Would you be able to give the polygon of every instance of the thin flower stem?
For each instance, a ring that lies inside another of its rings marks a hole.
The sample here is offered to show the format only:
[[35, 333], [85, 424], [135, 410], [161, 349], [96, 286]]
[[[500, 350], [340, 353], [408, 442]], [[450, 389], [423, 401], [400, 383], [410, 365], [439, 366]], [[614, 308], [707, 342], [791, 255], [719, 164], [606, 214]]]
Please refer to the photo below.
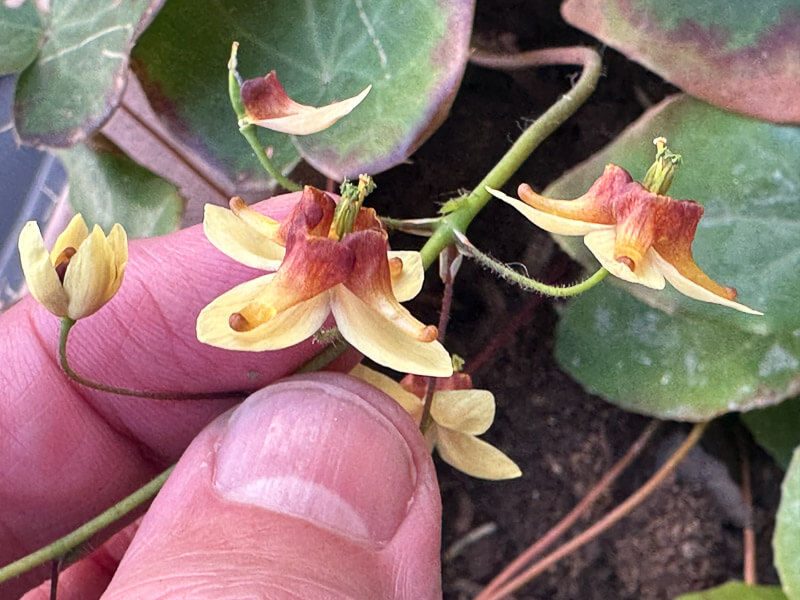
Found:
[[660, 421], [653, 419], [647, 426], [623, 456], [606, 473], [571, 511], [529, 548], [513, 561], [498, 575], [492, 580], [475, 600], [480, 600], [491, 597], [492, 593], [513, 577], [515, 573], [550, 546], [570, 528], [574, 525], [576, 521], [588, 511], [594, 503], [613, 483], [635, 458], [639, 456], [652, 436], [660, 426]]
[[113, 394], [162, 400], [188, 400], [223, 399], [227, 398], [242, 399], [248, 395], [247, 391], [193, 393], [187, 392], [160, 392], [136, 390], [108, 385], [88, 379], [75, 372], [69, 364], [67, 350], [69, 334], [77, 321], [65, 316], [61, 321], [59, 344], [59, 359], [62, 370], [73, 380], [82, 385], [89, 388]]
[[538, 119], [528, 127], [489, 173], [477, 185], [468, 196], [458, 202], [458, 208], [444, 217], [440, 225], [421, 250], [423, 264], [425, 268], [431, 265], [442, 250], [453, 242], [454, 231], [465, 232], [470, 223], [491, 198], [485, 187], [500, 189], [538, 146], [542, 142], [584, 103], [594, 90], [601, 73], [602, 64], [599, 54], [592, 49], [584, 47], [568, 47], [533, 52], [529, 55], [542, 59], [538, 64], [577, 64], [583, 66], [582, 74], [572, 89], [555, 103]]
[[174, 467], [173, 465], [142, 487], [93, 519], [82, 525], [65, 536], [38, 550], [10, 564], [0, 568], [0, 583], [4, 582], [49, 561], [58, 561], [78, 548], [96, 534], [125, 516], [155, 496], [168, 478]]
[[239, 131], [251, 147], [263, 168], [285, 189], [291, 191], [300, 191], [303, 187], [283, 175], [274, 165], [257, 138], [255, 126], [242, 122], [246, 117], [245, 109], [241, 99], [241, 81], [237, 69], [237, 62], [238, 42], [233, 42], [228, 65], [229, 76], [228, 83], [229, 99], [239, 122]]
[[645, 500], [673, 471], [700, 439], [708, 426], [708, 422], [704, 422], [695, 425], [684, 441], [659, 470], [640, 488], [613, 510], [582, 533], [573, 538], [534, 564], [490, 595], [479, 595], [480, 600], [500, 600], [526, 584], [560, 560], [592, 540], [608, 529]]
[[757, 585], [756, 550], [756, 544], [753, 519], [753, 507], [751, 473], [747, 445], [743, 436], [740, 431], [737, 436], [741, 467], [741, 488], [743, 501], [746, 509], [745, 522], [743, 529], [743, 577], [746, 584], [751, 585]]
[[550, 285], [525, 276], [512, 269], [506, 265], [493, 259], [473, 246], [462, 233], [456, 233], [456, 244], [460, 251], [502, 278], [515, 284], [524, 289], [555, 297], [568, 297], [578, 295], [587, 291], [599, 283], [608, 275], [608, 271], [602, 267], [587, 279], [578, 283], [568, 286]]

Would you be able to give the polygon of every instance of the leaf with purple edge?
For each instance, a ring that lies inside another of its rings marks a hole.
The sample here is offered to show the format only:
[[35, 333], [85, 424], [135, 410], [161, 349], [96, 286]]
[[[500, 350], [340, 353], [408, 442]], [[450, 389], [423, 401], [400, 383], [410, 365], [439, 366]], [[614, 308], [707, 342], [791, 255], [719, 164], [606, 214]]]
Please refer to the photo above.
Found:
[[800, 122], [800, 6], [796, 0], [776, 0], [758, 3], [747, 0], [679, 0], [668, 2], [657, 0], [567, 0], [562, 6], [562, 14], [569, 23], [589, 33], [693, 95], [725, 109], [777, 122]]

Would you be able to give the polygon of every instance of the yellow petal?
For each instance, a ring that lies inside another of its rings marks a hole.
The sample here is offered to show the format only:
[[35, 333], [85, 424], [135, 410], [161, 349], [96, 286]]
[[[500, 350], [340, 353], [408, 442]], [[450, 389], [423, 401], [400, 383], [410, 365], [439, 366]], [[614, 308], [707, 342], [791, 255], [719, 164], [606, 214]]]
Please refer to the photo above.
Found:
[[387, 253], [390, 260], [397, 258], [402, 261], [402, 270], [399, 275], [391, 278], [392, 286], [392, 290], [396, 299], [402, 303], [413, 298], [421, 291], [424, 280], [424, 271], [420, 253], [416, 251], [391, 251]]
[[406, 412], [418, 421], [421, 416], [423, 408], [423, 401], [419, 398], [404, 389], [399, 383], [387, 376], [363, 365], [359, 364], [350, 371], [350, 375], [358, 378], [387, 394], [399, 403]]
[[665, 280], [660, 270], [653, 262], [654, 251], [650, 248], [637, 266], [635, 273], [627, 265], [615, 259], [615, 244], [616, 232], [612, 229], [608, 230], [591, 232], [584, 237], [584, 242], [603, 267], [618, 278], [634, 283], [640, 284], [653, 289], [663, 289], [665, 285]]
[[69, 299], [60, 281], [46, 249], [38, 226], [35, 221], [29, 221], [24, 226], [20, 234], [18, 244], [22, 268], [31, 295], [49, 311], [59, 317], [67, 316]]
[[371, 89], [371, 84], [359, 94], [353, 97], [321, 107], [315, 107], [294, 103], [291, 109], [293, 113], [286, 116], [255, 120], [248, 120], [248, 123], [284, 133], [296, 135], [304, 135], [316, 133], [328, 128], [337, 121], [351, 112], [367, 95]]
[[54, 265], [56, 260], [65, 248], [69, 247], [77, 249], [88, 236], [89, 232], [84, 220], [81, 214], [76, 214], [71, 220], [63, 232], [58, 236], [50, 253], [50, 260]]
[[69, 299], [68, 316], [73, 319], [78, 319], [91, 315], [104, 305], [109, 298], [108, 291], [116, 279], [117, 270], [112, 248], [100, 227], [96, 224], [86, 240], [78, 247], [75, 255], [71, 258], [65, 274], [63, 286]]
[[198, 340], [209, 345], [234, 350], [258, 351], [282, 349], [297, 344], [314, 334], [323, 324], [330, 312], [328, 291], [280, 312], [267, 321], [247, 331], [240, 332], [230, 328], [229, 321], [231, 314], [237, 313], [259, 296], [265, 289], [275, 274], [268, 274], [237, 286], [217, 298], [204, 308], [198, 316], [196, 328]]
[[127, 235], [121, 224], [115, 223], [107, 239], [114, 258], [114, 264], [116, 273], [114, 281], [108, 286], [106, 302], [118, 291], [121, 285], [127, 264], [128, 258]]
[[746, 306], [715, 294], [684, 276], [671, 264], [667, 261], [655, 250], [651, 250], [653, 257], [653, 262], [670, 284], [683, 294], [692, 298], [702, 301], [721, 305], [735, 309], [745, 313], [756, 315], [763, 315], [763, 313], [750, 308]]
[[[364, 302], [342, 285], [338, 285], [330, 291], [333, 295], [331, 306], [337, 325], [343, 337], [362, 353], [377, 363], [403, 373], [447, 377], [453, 373], [450, 355], [438, 341], [423, 342], [409, 335], [407, 331]], [[406, 318], [412, 321], [416, 321], [404, 307], [398, 307], [407, 313]], [[425, 326], [417, 321], [420, 328]]]
[[615, 226], [571, 219], [547, 213], [532, 207], [517, 199], [511, 197], [500, 191], [487, 187], [486, 190], [495, 197], [511, 205], [537, 226], [552, 233], [563, 235], [584, 235], [590, 232], [605, 230], [613, 230]]
[[437, 425], [459, 432], [475, 435], [484, 433], [492, 424], [495, 414], [495, 402], [492, 393], [486, 390], [476, 389], [466, 390], [444, 390], [435, 392], [431, 403], [431, 414]]
[[490, 480], [500, 480], [520, 477], [522, 473], [517, 465], [501, 451], [490, 444], [473, 436], [437, 427], [438, 438], [436, 446], [438, 453], [444, 461], [459, 470], [473, 477]]
[[265, 236], [231, 212], [223, 207], [205, 204], [203, 226], [205, 235], [215, 247], [236, 261], [251, 267], [269, 271], [277, 269], [285, 253], [285, 248]]

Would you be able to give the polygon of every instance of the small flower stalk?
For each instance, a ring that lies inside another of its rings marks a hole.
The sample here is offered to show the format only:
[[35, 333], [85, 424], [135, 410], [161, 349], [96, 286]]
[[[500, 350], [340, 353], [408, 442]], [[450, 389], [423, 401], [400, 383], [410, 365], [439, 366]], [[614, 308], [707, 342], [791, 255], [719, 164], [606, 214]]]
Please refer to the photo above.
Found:
[[[430, 411], [431, 424], [425, 431], [425, 437], [431, 450], [435, 449], [444, 461], [455, 468], [473, 477], [490, 480], [502, 480], [520, 477], [522, 473], [517, 465], [500, 450], [477, 437], [486, 432], [494, 421], [495, 403], [493, 395], [487, 390], [473, 389], [470, 377], [465, 373], [454, 373], [451, 377], [437, 380]], [[388, 377], [359, 364], [350, 374], [364, 380], [393, 398], [418, 422], [424, 410], [423, 401], [427, 387], [425, 379], [414, 375], [408, 375], [399, 383]]]
[[337, 206], [332, 197], [320, 190], [307, 186], [293, 211], [281, 224], [249, 208], [239, 199], [231, 200], [231, 212], [215, 207], [207, 207], [204, 225], [207, 236], [218, 249], [246, 265], [274, 272], [239, 285], [215, 300], [200, 312], [197, 322], [197, 337], [201, 342], [228, 349], [253, 351], [276, 350], [294, 345], [313, 335], [332, 314], [342, 336], [358, 350], [380, 364], [399, 371], [446, 377], [452, 373], [450, 356], [437, 340], [437, 327], [420, 323], [399, 303], [414, 297], [421, 289], [424, 274], [418, 252], [388, 252], [387, 235], [374, 211], [359, 207], [350, 227], [339, 236], [334, 217]]
[[651, 189], [633, 180], [630, 174], [619, 166], [607, 164], [603, 173], [585, 194], [574, 200], [555, 200], [538, 195], [526, 184], [519, 185], [519, 201], [496, 190], [487, 190], [494, 196], [513, 206], [534, 224], [552, 233], [570, 236], [583, 236], [585, 244], [604, 268], [620, 279], [655, 289], [663, 289], [667, 281], [681, 293], [697, 300], [717, 304], [755, 315], [764, 314], [734, 301], [738, 294], [735, 288], [720, 285], [698, 267], [693, 258], [691, 247], [704, 208], [692, 200], [677, 200], [665, 195], [681, 157], [668, 151], [662, 138], [656, 138], [657, 157], [646, 178]]
[[122, 282], [128, 258], [127, 237], [124, 228], [116, 223], [107, 237], [97, 224], [90, 233], [83, 217], [79, 214], [73, 217], [65, 230], [61, 233], [50, 251], [46, 249], [38, 225], [33, 221], [27, 222], [21, 231], [18, 244], [23, 272], [31, 295], [49, 311], [58, 317], [76, 320], [93, 314], [109, 301], [117, 292]]

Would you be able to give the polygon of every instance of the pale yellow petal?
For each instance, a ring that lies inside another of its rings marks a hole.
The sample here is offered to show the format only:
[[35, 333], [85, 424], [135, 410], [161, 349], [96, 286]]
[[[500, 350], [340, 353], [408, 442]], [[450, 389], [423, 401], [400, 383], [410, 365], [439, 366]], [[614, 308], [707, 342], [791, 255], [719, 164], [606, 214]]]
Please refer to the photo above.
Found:
[[423, 408], [423, 401], [419, 398], [404, 389], [398, 382], [387, 376], [363, 365], [359, 364], [350, 371], [350, 375], [357, 377], [388, 395], [398, 402], [405, 411], [418, 421], [421, 416]]
[[29, 221], [24, 225], [20, 234], [18, 244], [22, 268], [31, 295], [49, 311], [59, 317], [67, 316], [69, 300], [57, 275], [44, 244], [38, 225], [35, 221]]
[[500, 191], [487, 187], [486, 189], [491, 195], [509, 204], [540, 228], [555, 234], [566, 235], [584, 235], [592, 231], [613, 230], [614, 226], [570, 219], [550, 214], [532, 207], [527, 204]]
[[80, 246], [87, 237], [89, 233], [88, 228], [80, 212], [72, 218], [63, 232], [58, 236], [50, 253], [50, 259], [53, 264], [65, 248], [70, 247], [76, 249]]
[[76, 253], [70, 260], [64, 279], [63, 287], [69, 299], [68, 316], [75, 320], [91, 315], [102, 307], [109, 298], [107, 292], [112, 283], [116, 278], [116, 266], [111, 246], [99, 226], [95, 225], [86, 240], [81, 244]]
[[342, 285], [338, 285], [330, 291], [334, 294], [330, 303], [338, 327], [343, 337], [362, 353], [377, 363], [403, 373], [447, 377], [453, 373], [450, 355], [438, 341], [422, 342], [410, 336], [396, 324], [368, 305]]
[[203, 309], [198, 316], [196, 328], [198, 340], [209, 345], [234, 350], [258, 351], [282, 349], [296, 344], [310, 337], [322, 326], [329, 313], [329, 296], [326, 292], [278, 313], [266, 322], [248, 331], [240, 332], [230, 328], [229, 321], [231, 314], [238, 312], [257, 297], [275, 275], [269, 274], [241, 284], [218, 297]]
[[741, 304], [715, 294], [680, 274], [676, 268], [662, 257], [657, 251], [651, 250], [653, 257], [653, 262], [670, 284], [683, 294], [695, 299], [706, 302], [713, 303], [732, 308], [748, 314], [759, 315], [763, 315], [763, 313], [750, 308], [745, 305]]
[[306, 135], [316, 133], [328, 128], [341, 118], [350, 113], [367, 95], [371, 89], [371, 84], [359, 94], [351, 98], [320, 107], [314, 107], [295, 104], [296, 113], [288, 116], [247, 121], [251, 124], [264, 127], [279, 132], [296, 135]]
[[431, 414], [435, 422], [439, 425], [446, 428], [464, 433], [476, 435], [484, 433], [492, 424], [495, 414], [495, 399], [490, 391], [478, 389], [469, 389], [465, 390], [442, 390], [434, 393], [431, 406]]
[[261, 234], [255, 229], [240, 219], [229, 210], [212, 204], [205, 204], [203, 226], [205, 235], [215, 247], [238, 262], [254, 268], [271, 271], [277, 269], [285, 254], [285, 248]]
[[653, 262], [654, 251], [649, 249], [634, 272], [628, 266], [614, 258], [615, 248], [615, 230], [608, 230], [591, 232], [584, 237], [584, 242], [603, 267], [607, 269], [612, 275], [629, 282], [640, 284], [653, 289], [663, 289], [665, 285], [665, 280], [660, 271]]
[[455, 468], [473, 477], [490, 480], [500, 480], [520, 477], [522, 473], [519, 468], [513, 461], [497, 448], [473, 436], [439, 427], [436, 449], [443, 460]]
[[118, 290], [122, 282], [128, 259], [127, 235], [123, 227], [117, 222], [113, 227], [107, 239], [113, 256], [115, 269], [115, 277], [108, 287], [106, 301], [112, 297]]
[[416, 251], [390, 251], [388, 254], [389, 259], [398, 258], [402, 261], [403, 267], [398, 277], [392, 277], [392, 290], [398, 301], [404, 302], [413, 298], [421, 291], [424, 280], [424, 269], [422, 265], [421, 254]]

